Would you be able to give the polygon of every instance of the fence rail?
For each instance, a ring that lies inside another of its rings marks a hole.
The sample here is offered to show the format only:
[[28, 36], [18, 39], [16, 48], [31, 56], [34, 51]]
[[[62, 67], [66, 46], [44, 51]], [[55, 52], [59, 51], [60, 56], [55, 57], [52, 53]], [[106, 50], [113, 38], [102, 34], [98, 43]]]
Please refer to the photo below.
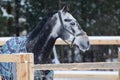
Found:
[[[97, 62], [91, 63], [74, 63], [58, 64], [42, 64], [34, 65], [34, 61], [33, 54], [26, 54], [22, 53], [24, 54], [0, 54], [0, 62], [16, 62], [17, 64], [17, 80], [34, 80], [34, 70], [86, 70], [101, 69], [120, 69], [120, 62], [115, 62], [117, 63], [111, 62], [99, 62], [95, 63]], [[67, 74], [63, 75], [61, 74], [57, 74], [53, 77], [59, 78], [60, 77], [64, 77], [65, 75], [71, 78], [78, 77], [76, 78], [80, 77], [78, 78], [82, 77], [83, 79], [83, 77], [90, 78], [90, 77], [95, 78], [103, 78], [108, 79], [113, 78], [110, 80], [119, 80], [118, 77], [118, 75], [114, 74], [112, 74], [111, 72], [108, 74], [96, 74], [90, 73], [92, 74], [88, 73], [90, 74], [86, 73], [88, 74], [76, 74], [75, 77], [73, 73], [71, 76]], [[108, 77], [109, 76], [111, 77]]]
[[120, 62], [94, 62], [90, 63], [73, 63], [59, 64], [41, 64], [43, 65], [39, 64], [35, 65], [34, 68], [36, 70], [69, 70], [67, 71], [72, 70], [90, 70], [103, 69], [109, 70], [112, 69], [120, 69]]
[[[90, 44], [93, 45], [120, 45], [120, 36], [89, 36]], [[0, 37], [0, 46], [2, 46], [5, 42], [11, 38], [13, 37]], [[59, 38], [60, 39], [57, 39], [55, 44], [58, 45], [68, 45], [66, 43]]]
[[[17, 75], [17, 80], [32, 80], [34, 79], [33, 74], [34, 74], [34, 70], [84, 70], [101, 69], [117, 69], [118, 71], [118, 75], [109, 74], [109, 76], [111, 76], [112, 79], [110, 80], [120, 80], [120, 62], [102, 62], [96, 63], [97, 62], [93, 63], [77, 63], [61, 64], [44, 64], [34, 65], [34, 61], [32, 60], [34, 60], [33, 55], [27, 56], [30, 54], [23, 54], [25, 55], [18, 54], [14, 54], [10, 55], [6, 54], [1, 54], [0, 57], [0, 62], [16, 62], [17, 64], [17, 71], [18, 77]], [[116, 37], [112, 36], [110, 37], [106, 36], [102, 37], [104, 36], [97, 37], [99, 36], [91, 36], [89, 37], [90, 41], [90, 44], [95, 45], [120, 45], [120, 37], [118, 36], [114, 36]], [[82, 74], [84, 75], [80, 75], [78, 76], [84, 77], [91, 77], [93, 78], [100, 77], [104, 78], [108, 77], [108, 76], [102, 75], [88, 74], [90, 75]], [[2, 46], [6, 41], [10, 39], [10, 37], [5, 37], [7, 38], [2, 37], [4, 38], [0, 38], [0, 46]], [[59, 38], [56, 42], [56, 45], [67, 45], [60, 39]], [[119, 61], [120, 61], [120, 53], [119, 51], [118, 56]], [[60, 77], [60, 76], [62, 77], [63, 75], [55, 75], [55, 77]], [[69, 76], [71, 75], [66, 75]], [[79, 75], [75, 75], [77, 76]]]

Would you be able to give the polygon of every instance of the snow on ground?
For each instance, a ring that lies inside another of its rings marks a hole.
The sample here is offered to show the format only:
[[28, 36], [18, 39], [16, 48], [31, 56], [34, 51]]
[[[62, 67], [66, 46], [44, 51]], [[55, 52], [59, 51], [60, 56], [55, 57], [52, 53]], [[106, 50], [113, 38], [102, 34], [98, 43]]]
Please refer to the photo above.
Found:
[[96, 79], [90, 78], [89, 79], [87, 78], [88, 79], [82, 78], [76, 78], [72, 79], [74, 78], [70, 79], [71, 78], [67, 79], [69, 78], [63, 78], [65, 79], [61, 78], [62, 79], [57, 78], [53, 80], [110, 80], [108, 79], [102, 79], [94, 78]]
[[[117, 80], [117, 78], [118, 72], [116, 71], [54, 71], [54, 74], [57, 75], [59, 74], [60, 75], [64, 76], [64, 78], [60, 78], [57, 76], [58, 77], [53, 80]], [[74, 74], [74, 76], [77, 75], [76, 77], [73, 77]], [[95, 75], [97, 76], [99, 77], [95, 77]], [[67, 77], [68, 75], [69, 77], [70, 78]], [[86, 75], [88, 76], [85, 76]]]
[[92, 40], [120, 40], [120, 37], [118, 36], [89, 36], [89, 39]]

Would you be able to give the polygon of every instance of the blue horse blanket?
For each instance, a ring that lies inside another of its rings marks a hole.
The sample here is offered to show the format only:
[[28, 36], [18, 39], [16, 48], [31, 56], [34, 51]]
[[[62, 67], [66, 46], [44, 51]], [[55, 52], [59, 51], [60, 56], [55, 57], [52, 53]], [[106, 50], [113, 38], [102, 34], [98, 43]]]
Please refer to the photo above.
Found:
[[[23, 37], [14, 37], [6, 42], [7, 43], [3, 45], [0, 50], [0, 54], [10, 54], [23, 53], [27, 53], [26, 46], [25, 47], [26, 43], [26, 38], [27, 40], [26, 36], [21, 36]], [[0, 63], [0, 75], [2, 76], [3, 80], [16, 80], [16, 76], [15, 73], [16, 75], [16, 71], [15, 67], [16, 67], [15, 63]], [[44, 72], [42, 71], [35, 71], [35, 80], [51, 80], [53, 79], [53, 71], [50, 71], [49, 74], [45, 75], [44, 74]], [[42, 75], [43, 76], [47, 77], [44, 79], [43, 79]]]

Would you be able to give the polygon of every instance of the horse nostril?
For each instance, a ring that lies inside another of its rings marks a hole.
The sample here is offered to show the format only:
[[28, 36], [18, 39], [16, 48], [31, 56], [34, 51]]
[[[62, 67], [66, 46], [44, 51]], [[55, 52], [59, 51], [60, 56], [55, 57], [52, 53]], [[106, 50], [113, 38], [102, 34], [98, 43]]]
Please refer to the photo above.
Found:
[[73, 26], [76, 24], [73, 22], [69, 23]]

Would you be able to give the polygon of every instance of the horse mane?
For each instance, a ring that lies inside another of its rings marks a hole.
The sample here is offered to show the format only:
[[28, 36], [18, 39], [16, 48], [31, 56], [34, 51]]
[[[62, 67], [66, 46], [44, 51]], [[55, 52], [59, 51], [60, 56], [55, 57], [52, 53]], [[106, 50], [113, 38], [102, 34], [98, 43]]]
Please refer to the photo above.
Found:
[[48, 19], [49, 19], [56, 13], [58, 12], [56, 11], [53, 12], [48, 14], [47, 16], [43, 17], [43, 18], [37, 25], [33, 31], [29, 33], [31, 34], [28, 35], [28, 40], [27, 38], [28, 41], [34, 39], [42, 29], [46, 23]]

